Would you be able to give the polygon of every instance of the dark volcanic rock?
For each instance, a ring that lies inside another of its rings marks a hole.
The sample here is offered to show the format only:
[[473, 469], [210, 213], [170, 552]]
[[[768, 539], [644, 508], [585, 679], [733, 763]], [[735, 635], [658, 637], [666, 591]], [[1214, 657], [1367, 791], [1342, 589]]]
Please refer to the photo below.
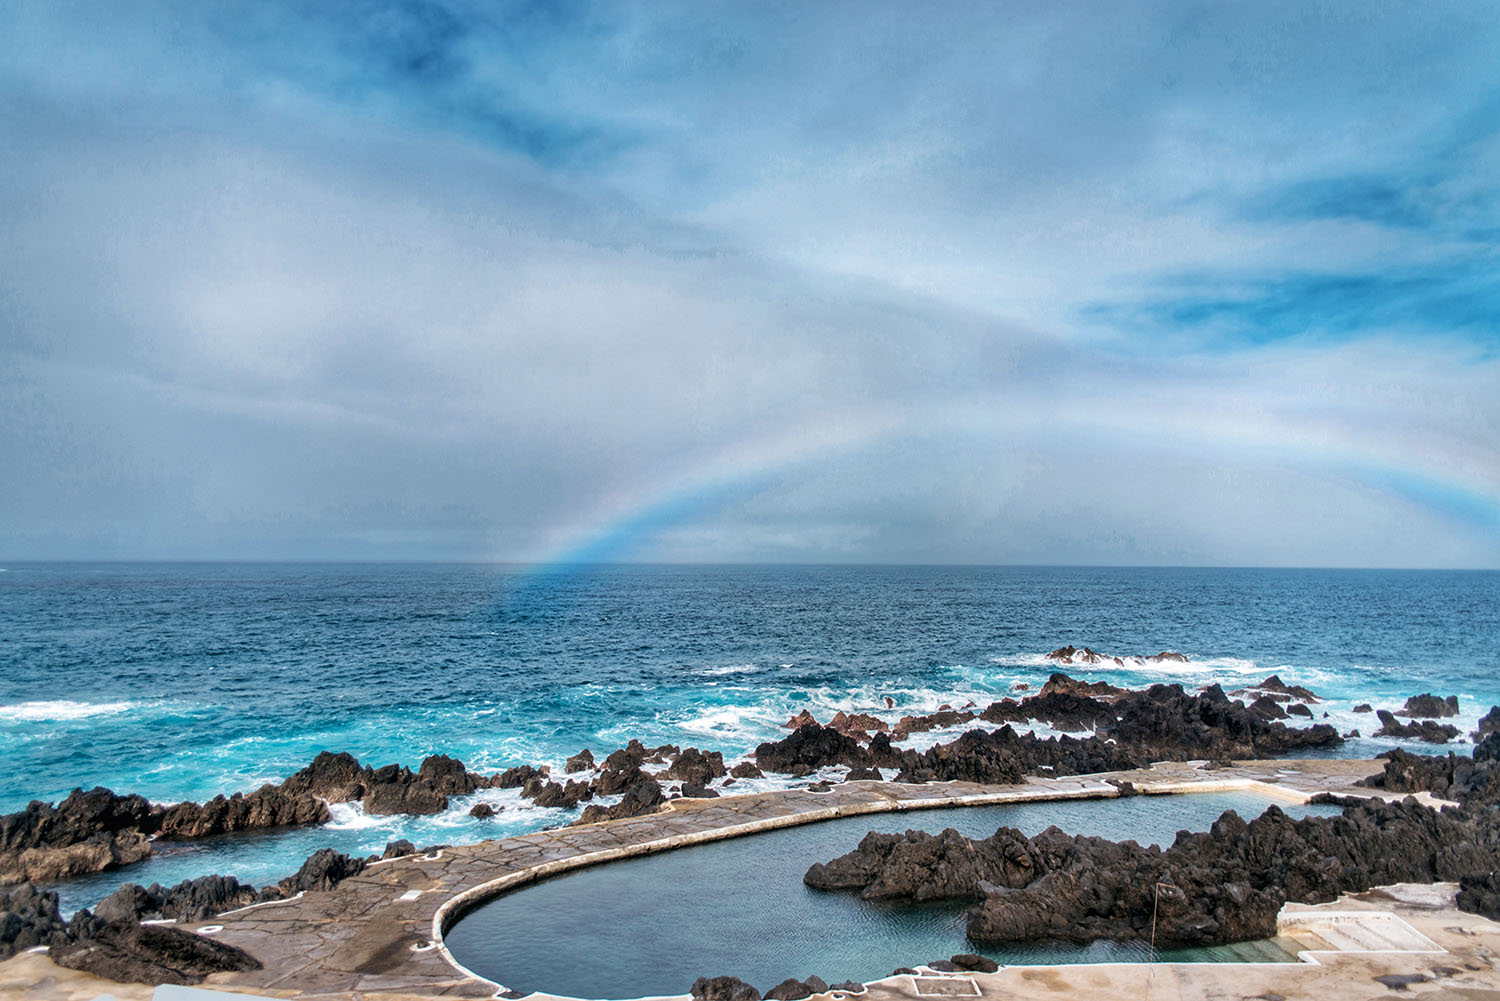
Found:
[[790, 773], [799, 765], [809, 769], [840, 764], [856, 767], [866, 767], [873, 764], [871, 754], [854, 739], [831, 728], [813, 724], [803, 726], [781, 741], [761, 743], [755, 751], [756, 764], [764, 771]]
[[1377, 710], [1377, 717], [1382, 725], [1375, 733], [1375, 737], [1393, 737], [1405, 739], [1418, 739], [1432, 743], [1445, 743], [1460, 736], [1460, 730], [1450, 724], [1441, 724], [1429, 719], [1419, 719], [1403, 725], [1389, 710]]
[[291, 793], [268, 783], [249, 795], [236, 793], [229, 797], [219, 795], [201, 805], [191, 802], [180, 803], [166, 809], [156, 824], [158, 835], [164, 838], [191, 839], [232, 832], [286, 826], [301, 826], [327, 823], [332, 817], [325, 802], [310, 793]]
[[1462, 910], [1478, 914], [1492, 920], [1500, 920], [1500, 874], [1492, 871], [1460, 877], [1457, 905]]
[[706, 753], [690, 746], [679, 753], [669, 768], [663, 773], [663, 777], [702, 787], [708, 785], [713, 779], [725, 777], [726, 773], [722, 753], [715, 751]]
[[1273, 674], [1257, 685], [1251, 686], [1253, 690], [1281, 695], [1291, 699], [1295, 699], [1307, 702], [1320, 702], [1323, 700], [1310, 690], [1302, 686], [1292, 685], [1287, 685], [1280, 679], [1279, 675]]
[[1294, 703], [1287, 706], [1286, 711], [1288, 715], [1294, 715], [1303, 716], [1309, 718], [1313, 718], [1313, 712], [1309, 706], [1299, 703]]
[[570, 809], [574, 807], [580, 802], [592, 798], [594, 792], [588, 783], [568, 779], [566, 786], [555, 781], [547, 784], [534, 799], [537, 806]]
[[355, 858], [329, 848], [319, 850], [308, 858], [294, 875], [282, 880], [278, 885], [284, 894], [289, 896], [299, 892], [331, 889], [344, 879], [362, 872], [367, 864], [364, 859]]
[[842, 711], [838, 711], [828, 725], [840, 732], [858, 739], [867, 739], [872, 732], [885, 732], [890, 729], [887, 722], [869, 713], [846, 714]]
[[484, 802], [474, 804], [469, 811], [469, 816], [476, 819], [485, 819], [492, 818], [496, 813], [496, 809], [491, 803]]
[[768, 1001], [795, 1001], [828, 991], [830, 987], [820, 978], [814, 975], [802, 980], [789, 978], [767, 991], [763, 997]]
[[1198, 946], [1267, 937], [1275, 933], [1275, 918], [1284, 901], [1323, 902], [1377, 885], [1455, 879], [1489, 872], [1500, 835], [1493, 823], [1451, 812], [1439, 813], [1409, 800], [1397, 803], [1347, 801], [1344, 816], [1292, 820], [1274, 806], [1249, 824], [1228, 811], [1205, 834], [1180, 833], [1168, 850], [1067, 835], [1053, 827], [1032, 839], [1005, 827], [989, 838], [974, 842], [951, 830], [935, 836], [919, 832], [868, 835], [853, 853], [810, 869], [804, 881], [815, 888], [858, 889], [865, 898], [899, 900], [982, 899], [967, 915], [968, 937], [977, 942], [1132, 940], [1147, 937], [1155, 913], [1157, 946]]
[[1043, 696], [1056, 693], [1093, 698], [1111, 698], [1126, 694], [1126, 690], [1101, 681], [1097, 682], [1090, 682], [1074, 679], [1063, 673], [1052, 673], [1038, 694]]
[[1354, 706], [1352, 711], [1355, 713], [1370, 713], [1374, 711], [1372, 706], [1367, 703], [1362, 703]]
[[764, 772], [752, 762], [744, 761], [735, 765], [728, 773], [733, 777], [739, 779], [755, 779], [764, 778]]
[[1266, 694], [1255, 699], [1249, 706], [1249, 710], [1261, 718], [1267, 720], [1284, 720], [1288, 718], [1288, 714], [1277, 701]]
[[584, 748], [577, 754], [567, 759], [564, 768], [565, 774], [572, 774], [592, 769], [595, 763], [594, 756], [590, 749]]
[[1433, 719], [1457, 716], [1459, 711], [1457, 696], [1439, 697], [1430, 693], [1424, 693], [1407, 699], [1404, 708], [1395, 715], [1419, 718]]
[[155, 810], [143, 796], [121, 796], [101, 787], [86, 792], [78, 788], [55, 807], [35, 800], [21, 811], [0, 817], [0, 885], [28, 880], [51, 881], [104, 870], [139, 861], [152, 852], [145, 836], [154, 833]]
[[1000, 965], [990, 958], [971, 953], [953, 955], [949, 961], [959, 969], [985, 973], [993, 973], [998, 971]]
[[8, 889], [0, 889], [0, 960], [8, 959], [14, 954], [34, 947], [61, 945], [67, 941], [66, 926], [60, 915], [58, 894], [52, 891], [39, 891], [31, 883], [23, 883]]
[[591, 805], [585, 808], [582, 814], [574, 824], [579, 825], [643, 815], [655, 812], [665, 800], [660, 784], [653, 778], [641, 772], [642, 777], [626, 791], [620, 802], [612, 806]]
[[1477, 730], [1470, 735], [1475, 742], [1482, 741], [1492, 733], [1500, 732], [1500, 706], [1492, 706], [1491, 710], [1479, 720]]
[[701, 977], [693, 983], [691, 990], [691, 997], [700, 1001], [760, 1001], [761, 995], [754, 987], [734, 977], [728, 976], [720, 976], [711, 978]]
[[[406, 839], [399, 839], [387, 843], [381, 855], [381, 860], [387, 860], [402, 857], [416, 853], [416, 846], [410, 841]], [[471, 816], [475, 814], [471, 810]]]
[[880, 771], [874, 768], [851, 768], [842, 781], [847, 782], [867, 780], [882, 781], [883, 777]]
[[912, 733], [927, 732], [936, 729], [945, 729], [977, 719], [978, 714], [971, 711], [957, 710], [946, 707], [926, 716], [904, 716], [891, 731], [892, 739], [899, 741], [904, 739]]
[[213, 915], [257, 902], [261, 898], [253, 886], [242, 884], [233, 876], [212, 875], [182, 882], [171, 888], [165, 888], [158, 884], [142, 887], [136, 884], [125, 884], [93, 908], [93, 916], [105, 923], [115, 923], [170, 919], [186, 921], [201, 921]]
[[222, 972], [239, 972], [259, 969], [261, 964], [243, 950], [172, 927], [134, 924], [106, 924], [98, 928], [93, 936], [52, 948], [51, 959], [59, 965], [123, 983], [169, 984], [184, 985], [197, 983], [211, 974]]
[[529, 764], [512, 767], [498, 774], [492, 781], [493, 786], [499, 788], [519, 788], [525, 786], [528, 781], [539, 778], [545, 779], [548, 773], [546, 769], [540, 769]]
[[1082, 740], [1066, 736], [1044, 739], [1029, 735], [1018, 735], [1009, 725], [995, 731], [970, 730], [951, 743], [937, 745], [923, 752], [906, 751], [900, 758], [896, 782], [963, 781], [997, 784], [1021, 783], [1025, 775], [1045, 769], [1055, 774], [1079, 774], [1135, 768], [1144, 763], [1123, 747], [1092, 738]]

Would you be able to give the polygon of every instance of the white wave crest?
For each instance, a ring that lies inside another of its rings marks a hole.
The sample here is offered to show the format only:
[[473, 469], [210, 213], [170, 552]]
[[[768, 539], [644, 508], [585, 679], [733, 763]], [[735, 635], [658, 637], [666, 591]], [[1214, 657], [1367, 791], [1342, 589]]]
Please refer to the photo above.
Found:
[[367, 813], [359, 802], [329, 804], [329, 808], [332, 819], [325, 827], [332, 830], [364, 830], [379, 827], [390, 827], [393, 823], [392, 817], [374, 816]]
[[697, 676], [706, 677], [718, 677], [759, 672], [758, 666], [751, 664], [708, 667], [694, 672]]
[[17, 721], [71, 721], [126, 712], [137, 707], [139, 703], [129, 702], [90, 703], [67, 700], [40, 700], [0, 706], [0, 720]]

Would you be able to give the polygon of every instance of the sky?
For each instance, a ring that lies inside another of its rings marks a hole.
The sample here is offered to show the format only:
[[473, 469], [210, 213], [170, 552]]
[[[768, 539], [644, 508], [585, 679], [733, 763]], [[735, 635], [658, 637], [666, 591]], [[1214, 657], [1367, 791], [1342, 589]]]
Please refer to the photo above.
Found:
[[313, 2], [0, 2], [0, 559], [423, 559], [493, 561], [854, 562], [1500, 567], [1500, 20], [1489, 2], [707, 3]]

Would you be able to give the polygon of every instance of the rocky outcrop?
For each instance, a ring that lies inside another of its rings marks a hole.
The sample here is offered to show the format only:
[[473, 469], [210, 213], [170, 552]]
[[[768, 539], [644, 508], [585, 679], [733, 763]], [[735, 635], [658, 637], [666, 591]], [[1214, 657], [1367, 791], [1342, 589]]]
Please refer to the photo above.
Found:
[[754, 754], [757, 766], [764, 771], [791, 773], [800, 766], [809, 769], [838, 764], [867, 767], [874, 763], [869, 752], [856, 740], [829, 727], [810, 724], [800, 727], [784, 740], [759, 744]]
[[644, 815], [654, 812], [666, 801], [662, 789], [655, 778], [641, 772], [641, 778], [627, 789], [619, 802], [612, 806], [592, 805], [586, 807], [574, 825], [580, 825]]
[[1265, 696], [1280, 702], [1296, 700], [1313, 703], [1321, 703], [1322, 699], [1309, 689], [1302, 686], [1285, 684], [1278, 675], [1273, 674], [1260, 683], [1231, 693], [1236, 696]]
[[235, 947], [173, 927], [120, 923], [102, 925], [90, 936], [51, 948], [51, 959], [59, 965], [119, 982], [186, 985], [198, 983], [213, 973], [257, 970], [262, 965], [247, 953]]
[[684, 782], [699, 787], [706, 787], [712, 780], [724, 777], [726, 772], [722, 754], [718, 752], [705, 752], [689, 747], [677, 754], [671, 765], [662, 773], [665, 778]]
[[535, 805], [542, 807], [572, 809], [581, 802], [593, 798], [593, 791], [589, 783], [572, 780], [568, 780], [565, 785], [555, 781], [549, 782], [538, 791], [534, 797]]
[[1491, 710], [1479, 720], [1477, 729], [1471, 733], [1471, 739], [1477, 743], [1483, 740], [1492, 733], [1500, 732], [1500, 706], [1492, 706]]
[[1316, 903], [1388, 883], [1457, 880], [1489, 872], [1498, 842], [1495, 826], [1455, 812], [1439, 813], [1410, 800], [1396, 803], [1347, 801], [1344, 816], [1292, 820], [1274, 806], [1248, 824], [1232, 812], [1223, 814], [1207, 834], [1181, 833], [1167, 850], [1065, 834], [1053, 827], [1032, 839], [1008, 827], [978, 842], [950, 830], [941, 833], [869, 834], [853, 853], [811, 868], [804, 879], [812, 888], [859, 891], [862, 898], [917, 902], [942, 899], [980, 900], [966, 915], [968, 937], [977, 942], [1133, 940], [1146, 937], [1156, 914], [1156, 944], [1165, 947], [1219, 944], [1273, 936], [1277, 912], [1287, 900]]
[[546, 779], [549, 773], [547, 769], [526, 764], [509, 768], [496, 775], [492, 780], [492, 786], [498, 788], [518, 788], [523, 787], [530, 781], [534, 779]]
[[1135, 768], [1141, 764], [1140, 760], [1124, 748], [1095, 739], [1078, 739], [1066, 736], [1045, 739], [1017, 734], [1009, 725], [994, 731], [970, 730], [952, 742], [935, 746], [923, 752], [905, 751], [898, 760], [897, 782], [961, 781], [1015, 785], [1027, 775], [1042, 772], [1053, 774], [1078, 774]]
[[[1101, 681], [1097, 682], [1090, 682], [1074, 679], [1063, 673], [1058, 672], [1051, 675], [1038, 694], [1042, 696], [1053, 694], [1060, 694], [1107, 699], [1126, 694], [1126, 690]], [[1019, 690], [1026, 690], [1023, 685]]]
[[1396, 793], [1428, 792], [1437, 797], [1457, 801], [1466, 806], [1481, 807], [1500, 805], [1500, 735], [1491, 735], [1474, 748], [1472, 756], [1444, 755], [1416, 755], [1397, 748], [1380, 756], [1384, 761], [1383, 772], [1363, 780], [1359, 784]]
[[1397, 711], [1394, 715], [1423, 719], [1434, 719], [1458, 716], [1459, 708], [1457, 696], [1440, 697], [1430, 693], [1425, 693], [1407, 698], [1403, 709]]
[[1460, 729], [1450, 724], [1440, 724], [1430, 719], [1418, 719], [1406, 724], [1401, 723], [1390, 711], [1382, 709], [1375, 712], [1382, 725], [1373, 735], [1377, 737], [1391, 737], [1405, 739], [1417, 739], [1431, 743], [1445, 743], [1460, 736]]
[[594, 755], [590, 749], [585, 748], [565, 761], [564, 774], [572, 774], [593, 769], [595, 762]]
[[149, 838], [194, 839], [234, 832], [322, 824], [332, 819], [327, 803], [362, 799], [366, 811], [373, 814], [432, 814], [447, 809], [449, 796], [466, 795], [489, 784], [483, 777], [469, 773], [460, 761], [439, 754], [426, 758], [417, 772], [393, 764], [376, 770], [362, 765], [351, 755], [322, 752], [307, 766], [279, 785], [268, 784], [253, 792], [218, 796], [204, 803], [184, 802], [169, 806], [154, 806], [142, 796], [118, 794], [107, 789], [76, 790], [56, 806], [34, 801], [25, 810], [0, 817], [0, 885], [25, 881], [54, 881], [107, 870], [140, 861], [152, 853]]
[[933, 713], [923, 716], [903, 716], [891, 731], [891, 739], [897, 741], [905, 740], [911, 733], [926, 732], [936, 729], [945, 729], [977, 719], [978, 714], [972, 711], [960, 710], [944, 707]]
[[158, 883], [145, 888], [135, 884], [125, 884], [93, 908], [93, 916], [105, 923], [137, 922], [144, 920], [163, 920], [202, 921], [215, 914], [259, 902], [263, 897], [253, 886], [242, 884], [233, 876], [210, 875], [165, 888]]
[[690, 995], [696, 1001], [760, 1001], [761, 995], [754, 987], [735, 977], [728, 976], [700, 977], [692, 985]]
[[764, 777], [762, 770], [751, 761], [742, 761], [731, 768], [728, 774], [737, 779], [759, 779]]
[[67, 941], [67, 927], [60, 914], [57, 892], [37, 890], [31, 883], [22, 883], [7, 889], [0, 889], [0, 960], [8, 959], [16, 953], [39, 946], [61, 945]]
[[829, 991], [829, 985], [814, 974], [803, 980], [789, 978], [773, 987], [764, 994], [765, 1001], [796, 1001]]
[[858, 713], [848, 714], [840, 710], [834, 716], [828, 725], [840, 732], [858, 739], [867, 739], [872, 732], [884, 732], [890, 729], [886, 721], [868, 713]]

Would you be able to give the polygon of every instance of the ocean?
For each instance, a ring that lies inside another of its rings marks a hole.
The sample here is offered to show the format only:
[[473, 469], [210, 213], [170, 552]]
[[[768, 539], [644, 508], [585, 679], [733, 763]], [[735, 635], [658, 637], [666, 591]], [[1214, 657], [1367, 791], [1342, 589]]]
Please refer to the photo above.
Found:
[[[1160, 681], [1239, 688], [1273, 674], [1321, 694], [1330, 723], [1371, 733], [1374, 717], [1351, 712], [1359, 701], [1395, 709], [1411, 694], [1459, 695], [1464, 735], [1500, 696], [1500, 573], [1334, 570], [849, 566], [600, 566], [544, 569], [490, 565], [8, 563], [0, 578], [0, 813], [96, 784], [166, 802], [207, 797], [283, 779], [325, 749], [351, 752], [367, 763], [417, 765], [428, 753], [448, 753], [484, 773], [521, 763], [558, 764], [584, 746], [603, 754], [632, 738], [721, 750], [730, 760], [786, 733], [781, 724], [805, 707], [824, 720], [838, 709], [879, 712], [891, 719], [973, 701], [981, 707], [1025, 683], [1034, 692], [1054, 669], [1045, 653], [1069, 643], [1126, 659], [1061, 668], [1075, 676], [1133, 687]], [[341, 805], [330, 829], [223, 839], [64, 888], [65, 899], [85, 904], [126, 878], [149, 883], [226, 870], [257, 884], [289, 873], [316, 846], [375, 852], [390, 838], [456, 843], [564, 824], [571, 815], [533, 807], [509, 790], [476, 794], [506, 808], [491, 822], [467, 817], [468, 798], [436, 818], [375, 818]], [[1346, 743], [1339, 754], [1369, 756], [1399, 743], [1366, 738]], [[1130, 660], [1165, 650], [1182, 651], [1188, 663]], [[918, 735], [929, 744], [957, 733]]]

